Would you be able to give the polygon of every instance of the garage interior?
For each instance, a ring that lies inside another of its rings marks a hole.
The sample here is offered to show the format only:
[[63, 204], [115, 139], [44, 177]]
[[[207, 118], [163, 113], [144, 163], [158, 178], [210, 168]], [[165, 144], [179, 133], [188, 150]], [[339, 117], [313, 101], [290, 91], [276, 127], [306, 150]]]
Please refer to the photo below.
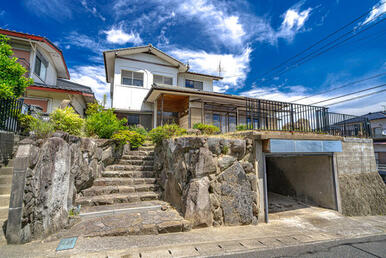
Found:
[[266, 156], [266, 168], [268, 200], [268, 213], [275, 213], [300, 209], [312, 206], [316, 206], [329, 209], [337, 210], [336, 186], [333, 168], [332, 155], [305, 155], [293, 154], [289, 155], [281, 154]]

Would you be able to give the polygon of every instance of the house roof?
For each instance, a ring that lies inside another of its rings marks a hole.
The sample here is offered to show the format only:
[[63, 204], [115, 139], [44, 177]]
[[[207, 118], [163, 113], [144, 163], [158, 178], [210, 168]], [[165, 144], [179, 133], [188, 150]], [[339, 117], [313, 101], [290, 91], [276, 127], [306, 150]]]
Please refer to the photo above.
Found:
[[214, 80], [220, 80], [224, 78], [220, 76], [218, 76], [205, 74], [194, 72], [188, 71], [183, 73], [189, 74], [201, 76], [206, 77], [210, 77]]
[[0, 34], [2, 34], [6, 35], [11, 38], [23, 39], [24, 40], [34, 41], [36, 42], [49, 53], [54, 62], [57, 67], [62, 68], [62, 72], [61, 69], [58, 69], [58, 76], [59, 78], [70, 79], [70, 75], [62, 52], [56, 45], [46, 38], [44, 37], [31, 34], [24, 33], [15, 31], [3, 29], [0, 28]]
[[[128, 60], [142, 62], [142, 60], [137, 60], [128, 58], [123, 56], [141, 53], [150, 53], [155, 55], [165, 61], [171, 64], [171, 66], [177, 68], [180, 73], [186, 73], [200, 76], [209, 77], [215, 80], [219, 80], [224, 78], [218, 76], [210, 75], [199, 73], [189, 71], [189, 66], [185, 64], [155, 47], [150, 44], [149, 45], [117, 49], [105, 51], [103, 51], [106, 76], [106, 81], [111, 83], [111, 78], [114, 73], [114, 62], [115, 58], [130, 59]], [[159, 65], [165, 65], [163, 64], [156, 64]], [[147, 61], [146, 61], [148, 63], [152, 63]]]
[[83, 85], [66, 80], [62, 79], [57, 79], [57, 81], [56, 85], [49, 85], [35, 82], [32, 86], [31, 86], [26, 89], [37, 90], [41, 90], [46, 89], [51, 91], [67, 93], [72, 94], [76, 94], [81, 95], [85, 97], [87, 102], [94, 102], [95, 98], [94, 94], [91, 88]]
[[[374, 112], [370, 113], [360, 116], [350, 119], [344, 121], [346, 123], [354, 123], [361, 122], [366, 118], [370, 120], [370, 121], [375, 120], [382, 119], [386, 119], [386, 112], [381, 112], [381, 111], [379, 112]], [[343, 122], [343, 121], [341, 122], [342, 124]]]

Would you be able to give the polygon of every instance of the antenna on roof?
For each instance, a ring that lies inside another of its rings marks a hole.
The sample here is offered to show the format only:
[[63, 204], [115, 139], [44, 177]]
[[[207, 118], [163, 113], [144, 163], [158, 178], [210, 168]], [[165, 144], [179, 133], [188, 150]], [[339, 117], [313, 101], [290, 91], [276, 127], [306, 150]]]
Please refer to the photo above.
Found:
[[218, 67], [218, 76], [221, 76], [222, 71], [221, 60], [222, 59], [220, 59]]
[[189, 70], [190, 69], [189, 58], [187, 61], [187, 70]]

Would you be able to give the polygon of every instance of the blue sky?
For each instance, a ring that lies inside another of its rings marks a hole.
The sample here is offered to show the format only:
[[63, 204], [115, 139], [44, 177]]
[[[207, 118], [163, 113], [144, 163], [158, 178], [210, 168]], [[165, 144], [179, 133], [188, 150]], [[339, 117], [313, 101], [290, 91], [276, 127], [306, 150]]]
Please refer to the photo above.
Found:
[[[386, 0], [343, 0], [305, 1], [263, 0], [259, 1], [175, 0], [150, 0], [146, 1], [128, 0], [103, 1], [89, 0], [8, 0], [0, 2], [0, 27], [47, 37], [62, 49], [73, 80], [92, 87], [98, 98], [110, 90], [105, 81], [102, 50], [152, 44], [183, 62], [189, 62], [192, 71], [219, 75], [219, 65], [224, 80], [215, 85], [215, 91], [276, 100], [291, 101], [339, 86], [343, 84], [386, 72], [386, 22], [381, 22], [342, 45], [282, 74], [262, 75], [267, 71], [366, 12], [373, 10], [362, 19], [357, 21], [348, 29], [373, 24], [380, 20], [379, 14], [386, 11]], [[382, 105], [386, 105], [386, 91], [366, 98], [329, 107], [332, 111], [359, 114], [382, 109]], [[297, 102], [307, 104], [385, 83], [386, 75], [328, 93], [313, 97]], [[329, 104], [345, 98], [323, 103]]]

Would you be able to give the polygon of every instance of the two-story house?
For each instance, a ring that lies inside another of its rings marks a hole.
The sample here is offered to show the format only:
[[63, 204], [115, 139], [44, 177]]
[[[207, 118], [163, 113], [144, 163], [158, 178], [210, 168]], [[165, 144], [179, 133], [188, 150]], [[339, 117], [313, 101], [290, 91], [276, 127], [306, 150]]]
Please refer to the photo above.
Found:
[[88, 103], [95, 101], [94, 93], [90, 87], [78, 84], [70, 81], [70, 76], [62, 51], [54, 44], [45, 37], [2, 29], [0, 29], [0, 34], [4, 34], [10, 39], [9, 43], [12, 47], [14, 54], [18, 59], [18, 62], [24, 66], [27, 70], [26, 76], [33, 79], [34, 83], [26, 89], [23, 97], [24, 103], [40, 107], [44, 113], [50, 113], [59, 107], [71, 106], [79, 114], [83, 116]]

